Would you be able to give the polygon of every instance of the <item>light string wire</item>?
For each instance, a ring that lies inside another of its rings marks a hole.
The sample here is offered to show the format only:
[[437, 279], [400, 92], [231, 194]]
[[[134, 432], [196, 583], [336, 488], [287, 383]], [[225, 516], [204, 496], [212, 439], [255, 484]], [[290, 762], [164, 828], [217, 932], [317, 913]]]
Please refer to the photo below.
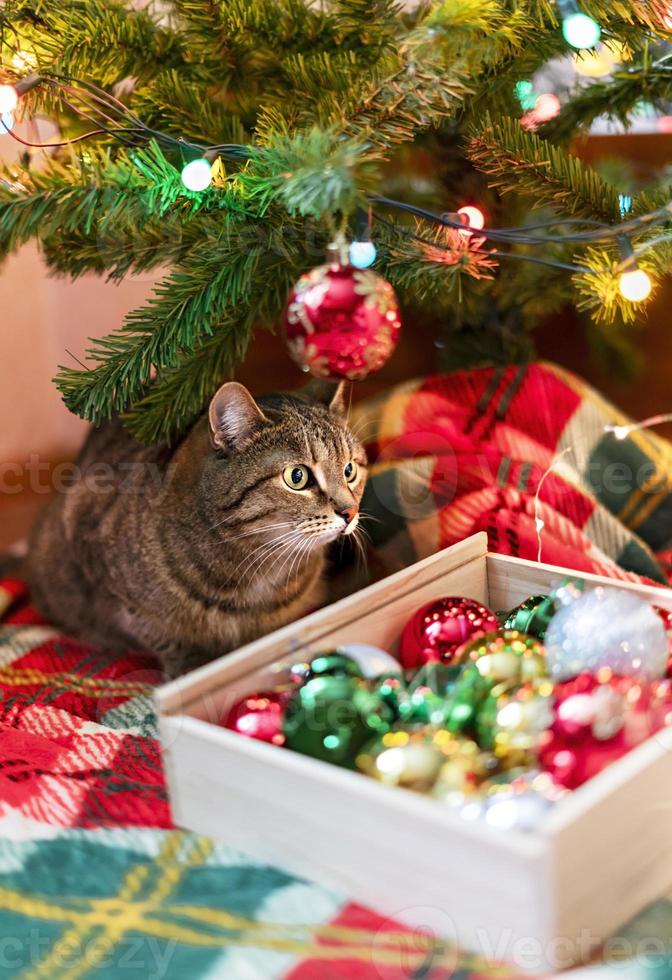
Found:
[[[581, 442], [565, 447], [554, 455], [549, 465], [542, 474], [536, 488], [533, 504], [534, 521], [538, 547], [537, 554], [537, 561], [541, 562], [543, 545], [542, 532], [546, 524], [540, 515], [541, 505], [540, 495], [544, 483], [564, 457], [586, 446], [590, 437], [586, 436]], [[639, 421], [622, 424], [609, 423], [602, 426], [602, 431], [606, 434], [612, 434], [617, 441], [623, 441], [636, 432], [644, 431], [663, 424], [672, 423], [672, 412], [656, 414]]]
[[[108, 136], [129, 147], [153, 140], [174, 150], [197, 152], [209, 160], [219, 156], [243, 162], [251, 157], [254, 147], [239, 144], [206, 145], [170, 135], [149, 126], [119, 99], [90, 82], [55, 74], [30, 76], [19, 81], [34, 87], [44, 85], [53, 91], [54, 96], [78, 116], [94, 124], [95, 129], [66, 140], [37, 143], [18, 136], [1, 120], [0, 125], [9, 136], [24, 146], [39, 149], [55, 149], [82, 142], [97, 136]], [[519, 227], [491, 228], [476, 228], [461, 219], [459, 214], [438, 213], [379, 194], [366, 194], [369, 205], [406, 213], [433, 225], [474, 235], [478, 240], [512, 246], [522, 246], [615, 243], [641, 231], [648, 226], [662, 225], [672, 219], [672, 201], [652, 212], [615, 224], [579, 217], [561, 217]], [[598, 275], [605, 271], [570, 262], [563, 262], [549, 257], [475, 247], [471, 253], [500, 260], [505, 258], [529, 262], [582, 275]], [[385, 225], [396, 233], [441, 251], [452, 252], [450, 245], [426, 238], [386, 219], [372, 210], [372, 219]], [[671, 235], [661, 235], [637, 246], [630, 259], [615, 266], [616, 271], [629, 265], [648, 250], [669, 239]]]

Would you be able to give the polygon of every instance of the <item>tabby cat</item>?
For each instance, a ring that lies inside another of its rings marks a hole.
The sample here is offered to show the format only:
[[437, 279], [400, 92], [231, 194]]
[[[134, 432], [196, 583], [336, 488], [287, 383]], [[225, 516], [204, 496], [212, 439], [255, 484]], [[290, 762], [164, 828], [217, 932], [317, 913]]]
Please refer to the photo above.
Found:
[[346, 425], [342, 386], [322, 401], [305, 393], [265, 396], [256, 402], [244, 386], [231, 381], [219, 388], [207, 412], [180, 443], [170, 451], [140, 446], [117, 420], [91, 432], [82, 452], [73, 484], [46, 507], [28, 545], [27, 574], [37, 608], [52, 621], [83, 640], [113, 649], [142, 648], [159, 654], [168, 675], [175, 676], [301, 616], [323, 602], [325, 554], [329, 542], [355, 531], [367, 473], [363, 448]]

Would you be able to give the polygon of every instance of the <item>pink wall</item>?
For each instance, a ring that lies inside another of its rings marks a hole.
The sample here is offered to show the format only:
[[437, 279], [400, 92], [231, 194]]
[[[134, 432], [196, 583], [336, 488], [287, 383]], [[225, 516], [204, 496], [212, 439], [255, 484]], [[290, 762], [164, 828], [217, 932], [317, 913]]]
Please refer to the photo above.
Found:
[[[71, 455], [81, 441], [85, 424], [66, 410], [52, 381], [59, 364], [76, 366], [69, 352], [83, 359], [87, 337], [101, 335], [119, 327], [126, 312], [146, 298], [153, 282], [146, 277], [138, 280], [130, 279], [117, 286], [95, 276], [86, 276], [75, 282], [49, 277], [36, 247], [30, 243], [0, 266], [0, 322], [3, 326], [0, 353], [0, 463], [8, 461], [22, 461], [34, 453], [51, 460]], [[17, 143], [8, 135], [0, 138], [0, 159], [15, 159]], [[43, 127], [39, 138], [43, 140], [50, 132]]]

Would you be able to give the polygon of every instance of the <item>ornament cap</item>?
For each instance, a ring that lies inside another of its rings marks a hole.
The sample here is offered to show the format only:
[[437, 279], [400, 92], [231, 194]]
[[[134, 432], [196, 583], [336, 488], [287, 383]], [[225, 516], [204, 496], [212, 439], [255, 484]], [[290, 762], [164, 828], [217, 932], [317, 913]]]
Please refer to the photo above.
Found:
[[344, 236], [339, 236], [327, 246], [327, 264], [333, 268], [338, 268], [350, 265], [349, 252], [349, 244]]

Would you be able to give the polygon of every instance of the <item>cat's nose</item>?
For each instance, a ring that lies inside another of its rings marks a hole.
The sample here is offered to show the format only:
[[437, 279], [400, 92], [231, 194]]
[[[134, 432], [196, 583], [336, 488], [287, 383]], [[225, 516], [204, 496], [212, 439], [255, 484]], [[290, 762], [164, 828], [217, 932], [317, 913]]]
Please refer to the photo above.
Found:
[[351, 506], [349, 507], [343, 508], [337, 511], [338, 515], [342, 517], [345, 521], [347, 525], [351, 523], [357, 515], [359, 509], [355, 506]]

